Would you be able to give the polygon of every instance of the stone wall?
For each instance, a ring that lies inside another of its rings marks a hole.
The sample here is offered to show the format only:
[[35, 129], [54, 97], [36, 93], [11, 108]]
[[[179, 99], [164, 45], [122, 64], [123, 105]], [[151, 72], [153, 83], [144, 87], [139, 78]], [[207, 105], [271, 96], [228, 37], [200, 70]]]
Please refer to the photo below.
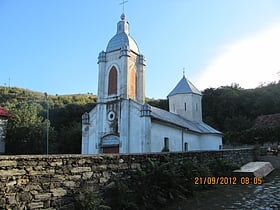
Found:
[[110, 179], [116, 176], [125, 177], [133, 170], [139, 167], [145, 170], [149, 159], [156, 162], [166, 161], [166, 157], [175, 159], [182, 158], [188, 159], [196, 163], [204, 163], [213, 161], [216, 159], [221, 159], [238, 164], [243, 164], [254, 160], [254, 152], [251, 148], [242, 150], [231, 150], [207, 151], [180, 153], [163, 153], [141, 154], [135, 154], [125, 155], [121, 154], [111, 155], [64, 155], [4, 156], [0, 156], [0, 209], [69, 209], [74, 209], [73, 204], [73, 198], [75, 193], [84, 185], [90, 186], [97, 190], [106, 185]]

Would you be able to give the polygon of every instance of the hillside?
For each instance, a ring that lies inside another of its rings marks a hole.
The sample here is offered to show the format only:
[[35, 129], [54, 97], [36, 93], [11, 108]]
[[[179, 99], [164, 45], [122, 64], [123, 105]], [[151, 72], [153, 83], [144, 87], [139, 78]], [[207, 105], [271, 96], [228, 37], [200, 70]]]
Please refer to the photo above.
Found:
[[[81, 117], [84, 112], [88, 112], [96, 105], [97, 95], [87, 94], [55, 95], [50, 95], [46, 98], [44, 93], [20, 88], [12, 87], [11, 88], [0, 86], [0, 106], [12, 113], [14, 117], [10, 120], [7, 131], [6, 144], [6, 149], [9, 154], [41, 154], [46, 152], [46, 129], [48, 126], [49, 132], [49, 153], [80, 153], [81, 149]], [[202, 103], [203, 109], [203, 118], [205, 122], [224, 133], [224, 142], [232, 144], [248, 143], [251, 144], [264, 142], [269, 140], [273, 142], [279, 140], [280, 136], [279, 126], [269, 126], [265, 128], [255, 128], [255, 121], [258, 116], [280, 113], [280, 83], [278, 83], [252, 89], [243, 89], [237, 85], [222, 87], [216, 89], [212, 88], [204, 90]], [[165, 99], [148, 99], [147, 97], [146, 101], [153, 106], [168, 110], [168, 101]], [[49, 123], [47, 120], [47, 107], [49, 107]]]
[[[50, 153], [80, 153], [81, 141], [81, 117], [84, 112], [88, 112], [95, 106], [96, 100], [96, 96], [91, 94], [52, 95], [48, 95], [47, 100], [44, 93], [29, 90], [20, 88], [12, 87], [11, 88], [0, 86], [0, 106], [3, 107], [15, 116], [9, 121], [6, 140], [6, 151], [11, 154], [23, 154], [27, 153], [40, 154], [45, 153], [46, 149], [46, 127], [48, 124], [49, 130], [49, 149]], [[47, 122], [47, 107], [49, 107], [49, 122]]]
[[276, 142], [280, 143], [280, 122], [276, 125], [272, 126], [263, 124], [260, 128], [254, 124], [259, 116], [268, 115], [272, 118], [275, 114], [280, 113], [280, 82], [277, 83], [272, 83], [266, 86], [262, 86], [254, 89], [242, 89], [237, 85], [222, 87], [215, 89], [207, 89], [203, 91], [203, 111], [204, 121], [210, 124], [224, 133], [224, 143], [231, 144], [261, 144], [265, 142], [275, 143]]
[[273, 83], [266, 86], [259, 87], [254, 89], [242, 89], [237, 85], [222, 87], [215, 89], [207, 89], [203, 91], [203, 110], [204, 120], [215, 126], [215, 127], [224, 132], [226, 131], [243, 130], [252, 126], [253, 126], [255, 120], [258, 116], [271, 114], [280, 113], [280, 83], [277, 84]]

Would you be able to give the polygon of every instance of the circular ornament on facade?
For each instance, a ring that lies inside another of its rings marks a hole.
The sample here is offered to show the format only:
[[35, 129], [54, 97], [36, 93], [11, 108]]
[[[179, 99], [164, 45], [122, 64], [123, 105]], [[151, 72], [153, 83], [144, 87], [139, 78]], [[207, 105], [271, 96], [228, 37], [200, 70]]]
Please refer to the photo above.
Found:
[[109, 121], [112, 121], [116, 119], [116, 113], [113, 111], [109, 111], [107, 117]]

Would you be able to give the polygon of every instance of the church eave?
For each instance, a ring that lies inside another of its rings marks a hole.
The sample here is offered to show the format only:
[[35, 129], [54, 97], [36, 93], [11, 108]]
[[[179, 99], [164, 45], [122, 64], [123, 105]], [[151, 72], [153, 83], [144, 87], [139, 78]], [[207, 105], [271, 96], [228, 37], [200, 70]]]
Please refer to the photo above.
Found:
[[182, 93], [178, 93], [170, 94], [172, 93], [168, 94], [167, 98], [169, 98], [171, 96], [180, 95], [189, 94], [201, 96], [203, 94], [199, 94], [194, 92], [186, 92]]
[[203, 134], [216, 134], [221, 135], [221, 132], [220, 132], [208, 125], [203, 122], [193, 122], [185, 119], [176, 114], [154, 107], [151, 106], [151, 117], [160, 121], [175, 125], [193, 132]]
[[151, 119], [155, 121], [157, 121], [163, 124], [171, 125], [172, 126], [178, 128], [178, 127], [183, 130], [190, 130], [188, 128], [180, 125], [173, 122], [167, 121], [160, 118], [154, 117], [152, 115]]

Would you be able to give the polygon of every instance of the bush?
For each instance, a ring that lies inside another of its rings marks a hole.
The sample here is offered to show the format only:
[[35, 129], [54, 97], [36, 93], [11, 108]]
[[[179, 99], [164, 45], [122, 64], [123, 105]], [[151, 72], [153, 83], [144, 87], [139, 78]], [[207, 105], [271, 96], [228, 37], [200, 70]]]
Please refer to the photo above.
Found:
[[231, 176], [231, 171], [240, 167], [219, 159], [208, 165], [199, 164], [195, 164], [190, 161], [183, 158], [178, 160], [172, 159], [165, 157], [161, 162], [148, 159], [148, 164], [144, 166], [146, 169], [138, 168], [130, 173], [129, 178], [114, 177], [104, 190], [104, 200], [102, 199], [100, 194], [85, 189], [75, 197], [78, 204], [77, 209], [110, 209], [110, 207], [115, 210], [139, 210], [145, 209], [154, 210], [159, 209], [165, 206], [169, 203], [178, 200], [185, 199], [193, 195], [194, 190], [209, 189], [213, 185], [195, 185], [195, 177], [227, 176]]
[[239, 169], [240, 167], [238, 165], [230, 163], [230, 162], [218, 159], [215, 159], [217, 160], [213, 163], [209, 165], [213, 174], [213, 176], [217, 177], [224, 176], [231, 176], [233, 170]]
[[158, 209], [164, 206], [170, 201], [178, 199], [184, 199], [193, 195], [194, 185], [194, 176], [206, 176], [210, 173], [207, 167], [197, 166], [193, 165], [190, 161], [182, 160], [174, 160], [165, 158], [167, 159], [162, 163], [154, 162], [149, 159], [149, 164], [145, 170], [139, 168], [132, 174], [130, 180], [124, 180], [118, 179], [114, 180], [115, 185], [104, 193], [109, 205], [115, 209]]
[[75, 209], [78, 210], [98, 210], [107, 209], [111, 209], [109, 206], [105, 205], [105, 203], [101, 195], [96, 192], [85, 187], [83, 187], [81, 191], [74, 196], [75, 204]]

